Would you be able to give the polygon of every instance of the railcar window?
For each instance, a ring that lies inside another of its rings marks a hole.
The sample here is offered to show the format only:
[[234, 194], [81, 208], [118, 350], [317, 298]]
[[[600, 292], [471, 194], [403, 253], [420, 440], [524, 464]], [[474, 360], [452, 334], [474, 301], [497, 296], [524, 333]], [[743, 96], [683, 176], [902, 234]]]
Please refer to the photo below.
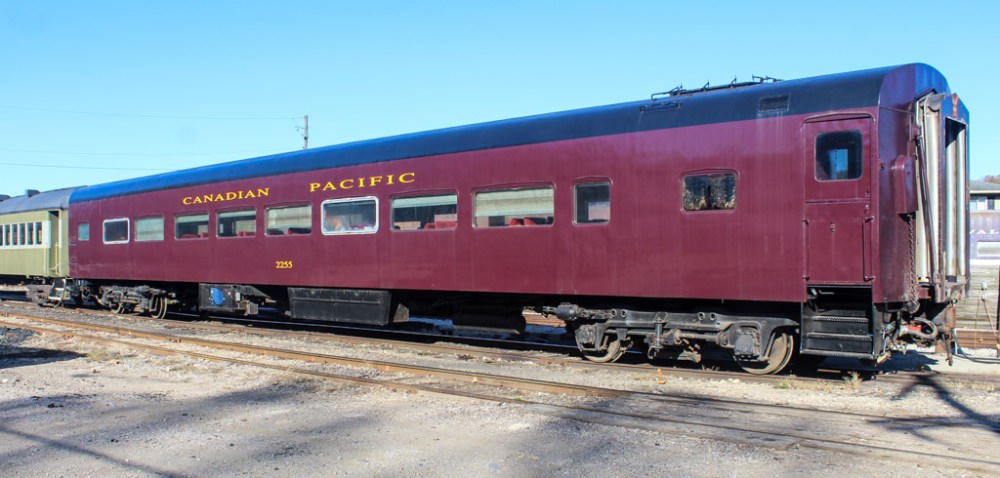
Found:
[[546, 187], [519, 188], [477, 192], [475, 196], [474, 214], [476, 227], [497, 227], [551, 225], [554, 220], [554, 190], [552, 186]]
[[392, 219], [393, 229], [406, 230], [433, 229], [454, 229], [457, 224], [457, 194], [444, 194], [413, 197], [394, 198], [392, 204]]
[[267, 208], [265, 214], [265, 222], [266, 234], [270, 236], [283, 235], [306, 234], [310, 234], [312, 226], [312, 206], [307, 204], [305, 205], [299, 205]]
[[36, 236], [35, 243], [37, 245], [45, 245], [43, 230], [44, 232], [43, 223], [41, 222], [35, 222], [35, 238]]
[[377, 199], [373, 197], [342, 199], [325, 201], [322, 205], [323, 223], [322, 230], [324, 234], [343, 234], [374, 233], [378, 229], [377, 206]]
[[256, 209], [244, 209], [242, 210], [219, 212], [217, 216], [217, 231], [218, 237], [245, 237], [254, 236], [256, 232]]
[[606, 223], [610, 221], [610, 182], [599, 182], [597, 183], [591, 183], [577, 184], [575, 190], [575, 216], [574, 221], [579, 224], [586, 223]]
[[23, 246], [26, 245], [26, 228], [24, 223], [20, 223], [17, 227], [18, 227], [18, 232], [17, 236], [18, 240], [17, 245]]
[[6, 225], [0, 225], [0, 247], [8, 246], [7, 245], [9, 227]]
[[35, 223], [27, 223], [26, 226], [27, 233], [26, 234], [26, 245], [35, 245]]
[[152, 241], [160, 241], [164, 240], [164, 219], [161, 215], [157, 217], [149, 217], [136, 219], [135, 223], [136, 233], [135, 242]]
[[90, 233], [89, 223], [80, 223], [78, 226], [78, 240], [83, 241], [89, 241], [89, 237]]
[[816, 155], [815, 178], [821, 181], [849, 180], [860, 178], [863, 170], [863, 156], [862, 152], [863, 140], [861, 131], [842, 131], [819, 134], [816, 139]]
[[737, 178], [735, 173], [723, 173], [719, 174], [707, 174], [684, 176], [684, 188], [682, 201], [684, 211], [727, 210], [736, 208], [736, 192]]
[[127, 243], [129, 240], [129, 220], [126, 218], [117, 219], [107, 220], [103, 222], [103, 242], [106, 244], [112, 244]]
[[207, 238], [209, 233], [209, 215], [206, 213], [199, 213], [195, 214], [188, 214], [175, 216], [175, 239], [190, 239]]

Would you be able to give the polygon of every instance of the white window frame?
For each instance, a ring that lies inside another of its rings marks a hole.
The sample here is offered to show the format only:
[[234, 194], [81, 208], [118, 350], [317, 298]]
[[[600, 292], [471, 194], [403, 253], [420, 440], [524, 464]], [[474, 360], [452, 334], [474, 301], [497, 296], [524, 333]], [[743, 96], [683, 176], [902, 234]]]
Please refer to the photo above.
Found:
[[[349, 235], [372, 234], [378, 232], [380, 219], [379, 208], [379, 199], [375, 196], [342, 198], [326, 200], [321, 203], [320, 212], [320, 228], [323, 235]], [[326, 229], [326, 217], [327, 215], [325, 206], [329, 204], [336, 204], [366, 201], [374, 201], [375, 211], [375, 222], [372, 229], [349, 230], [339, 231], [330, 231]]]
[[[131, 222], [128, 217], [117, 218], [107, 219], [102, 222], [102, 240], [103, 244], [125, 244], [130, 242], [131, 236]], [[124, 240], [112, 241], [106, 241], [106, 227], [107, 223], [112, 222], [116, 222], [118, 221], [125, 221], [126, 225], [126, 237]]]

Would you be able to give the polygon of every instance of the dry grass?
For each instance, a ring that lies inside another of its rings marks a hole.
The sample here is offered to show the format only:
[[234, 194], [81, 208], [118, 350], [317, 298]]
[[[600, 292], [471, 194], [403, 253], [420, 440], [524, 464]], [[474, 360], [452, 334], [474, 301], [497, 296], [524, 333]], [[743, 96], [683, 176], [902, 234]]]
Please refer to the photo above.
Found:
[[116, 352], [110, 351], [106, 349], [96, 349], [85, 354], [85, 358], [89, 361], [93, 362], [110, 363], [119, 363], [124, 359], [128, 358], [131, 356]]

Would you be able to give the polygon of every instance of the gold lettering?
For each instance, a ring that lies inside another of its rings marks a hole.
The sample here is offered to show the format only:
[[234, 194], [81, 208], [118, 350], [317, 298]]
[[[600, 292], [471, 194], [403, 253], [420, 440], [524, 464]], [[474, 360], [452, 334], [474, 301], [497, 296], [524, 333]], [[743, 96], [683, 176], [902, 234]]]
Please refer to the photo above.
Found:
[[333, 182], [329, 182], [329, 180], [323, 188], [323, 191], [334, 190], [336, 190], [336, 187]]
[[257, 196], [260, 197], [268, 197], [269, 195], [269, 189], [271, 188], [267, 187], [269, 188], [258, 189], [257, 192]]
[[213, 202], [213, 200], [214, 200], [212, 195], [204, 195], [202, 196], [203, 202]]
[[390, 174], [386, 176], [388, 177], [387, 185], [392, 185], [393, 183], [393, 181], [394, 175]]
[[382, 179], [382, 176], [373, 176], [369, 178], [370, 187], [371, 186], [373, 187], [380, 183]]
[[185, 205], [191, 205], [192, 203], [192, 197], [188, 196], [183, 198], [182, 203]]
[[226, 201], [225, 197], [220, 193], [216, 195], [215, 200], [217, 201], [222, 202]]
[[315, 192], [319, 187], [320, 189], [321, 185], [320, 183], [310, 183], [310, 187], [309, 192]]
[[[340, 189], [350, 189], [354, 187], [353, 182], [355, 181], [352, 179], [345, 179], [341, 181], [340, 181], [339, 185]], [[346, 182], [352, 184], [349, 186], [345, 186]]]
[[194, 197], [192, 204], [201, 204], [204, 202], [198, 197]]
[[358, 178], [359, 187], [364, 189], [365, 185], [364, 179], [366, 178]]
[[[412, 183], [415, 179], [415, 173], [413, 172], [407, 172], [409, 173], [404, 173], [400, 175], [398, 179], [400, 183]], [[409, 176], [410, 180], [404, 179], [406, 177]]]
[[225, 196], [226, 200], [229, 201], [235, 200], [237, 199], [239, 195], [235, 192], [227, 192]]
[[255, 198], [258, 196], [254, 195], [254, 194], [252, 190], [247, 190], [246, 193], [245, 198], [249, 199], [251, 198]]

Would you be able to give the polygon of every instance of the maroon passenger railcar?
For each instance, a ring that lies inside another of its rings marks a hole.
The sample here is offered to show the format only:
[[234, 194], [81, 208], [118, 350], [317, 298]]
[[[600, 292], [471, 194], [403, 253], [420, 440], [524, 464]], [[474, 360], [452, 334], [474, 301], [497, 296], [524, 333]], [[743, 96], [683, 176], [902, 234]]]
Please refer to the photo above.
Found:
[[967, 175], [968, 113], [939, 72], [925, 65], [916, 64], [802, 79], [673, 92], [642, 101], [319, 148], [88, 187], [71, 195], [71, 294], [122, 310], [134, 309], [162, 316], [170, 307], [252, 314], [262, 305], [278, 307], [297, 318], [387, 324], [414, 314], [517, 326], [526, 307], [564, 319], [583, 353], [593, 360], [616, 360], [630, 345], [640, 345], [651, 356], [699, 358], [707, 346], [729, 350], [743, 368], [759, 374], [783, 370], [794, 353], [879, 360], [902, 338], [947, 339], [947, 307], [961, 296], [967, 282]]

